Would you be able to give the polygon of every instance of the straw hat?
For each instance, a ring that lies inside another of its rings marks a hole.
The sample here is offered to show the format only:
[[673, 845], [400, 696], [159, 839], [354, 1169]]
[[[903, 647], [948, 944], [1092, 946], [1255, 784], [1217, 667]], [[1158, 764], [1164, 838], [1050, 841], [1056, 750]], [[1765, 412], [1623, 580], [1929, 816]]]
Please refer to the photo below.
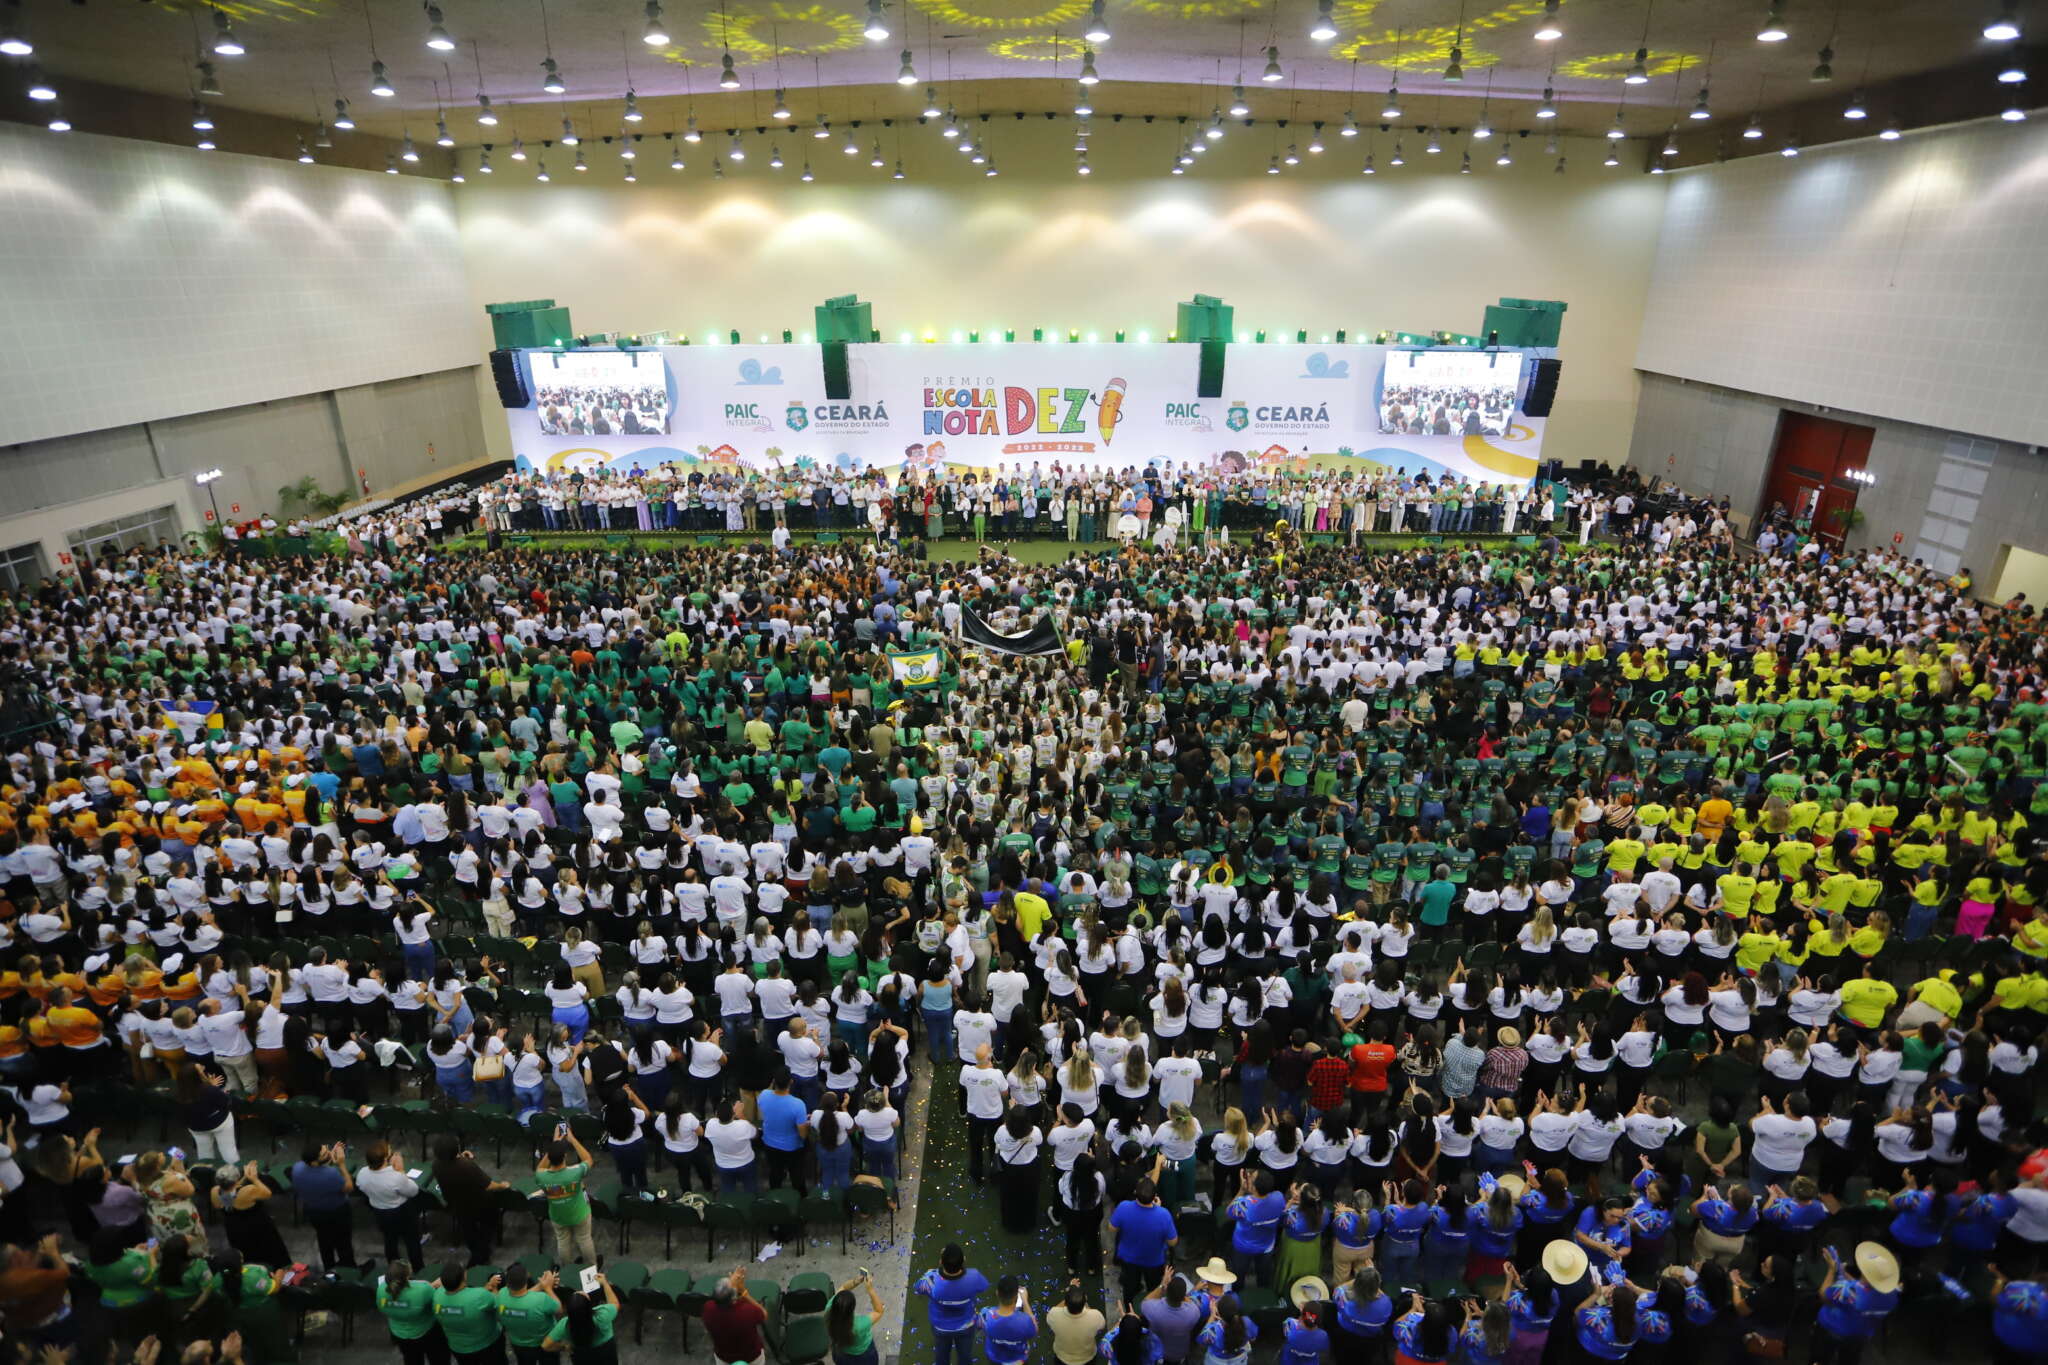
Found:
[[1198, 1281], [1224, 1286], [1234, 1284], [1238, 1278], [1221, 1257], [1212, 1257], [1194, 1272]]
[[1541, 1264], [1557, 1286], [1566, 1287], [1576, 1284], [1584, 1278], [1588, 1267], [1588, 1259], [1585, 1251], [1574, 1242], [1560, 1239], [1547, 1244], [1542, 1253]]
[[1900, 1283], [1900, 1271], [1896, 1256], [1888, 1249], [1876, 1241], [1863, 1241], [1855, 1247], [1854, 1256], [1857, 1272], [1863, 1280], [1880, 1293], [1889, 1293], [1897, 1289]]
[[1522, 1033], [1514, 1026], [1502, 1026], [1497, 1033], [1498, 1044], [1505, 1047], [1519, 1047], [1523, 1041]]
[[1522, 1175], [1514, 1173], [1503, 1173], [1497, 1177], [1497, 1183], [1500, 1187], [1505, 1188], [1513, 1199], [1519, 1200], [1527, 1189], [1527, 1181]]
[[1289, 1292], [1290, 1299], [1294, 1307], [1299, 1309], [1310, 1303], [1317, 1303], [1329, 1300], [1330, 1296], [1328, 1285], [1319, 1277], [1311, 1275], [1302, 1278], [1294, 1283]]

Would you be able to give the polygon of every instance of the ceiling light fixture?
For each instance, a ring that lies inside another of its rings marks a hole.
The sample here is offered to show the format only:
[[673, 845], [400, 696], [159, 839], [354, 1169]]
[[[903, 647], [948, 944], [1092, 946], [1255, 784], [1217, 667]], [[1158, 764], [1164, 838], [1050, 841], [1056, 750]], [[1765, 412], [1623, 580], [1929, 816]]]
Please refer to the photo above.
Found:
[[1301, 159], [1294, 144], [1290, 143], [1283, 158], [1286, 165], [1293, 166], [1300, 164]]
[[1756, 36], [1758, 42], [1772, 43], [1785, 41], [1789, 37], [1789, 32], [1783, 23], [1782, 4], [1774, 3], [1769, 6], [1766, 19]]
[[1270, 175], [1276, 175], [1280, 174], [1279, 158], [1276, 154], [1270, 158], [1268, 167], [1266, 173]]
[[731, 136], [727, 155], [728, 159], [736, 163], [743, 162], [746, 156], [741, 136], [735, 131]]
[[1325, 150], [1325, 146], [1321, 139], [1319, 127], [1313, 133], [1307, 149], [1310, 154], [1320, 154]]
[[0, 20], [0, 54], [13, 57], [24, 57], [34, 54], [34, 45], [15, 19]]
[[2026, 121], [2028, 116], [2025, 109], [2016, 101], [2002, 111], [2000, 116], [2003, 121], [2014, 123]]
[[1547, 85], [1544, 90], [1543, 97], [1536, 114], [1537, 118], [1547, 120], [1553, 119], [1557, 117], [1554, 88]]
[[439, 52], [454, 51], [456, 44], [443, 25], [443, 14], [438, 6], [430, 3], [426, 6], [426, 15], [429, 21], [429, 31], [424, 43], [429, 49]]
[[1110, 41], [1112, 35], [1105, 21], [1105, 0], [1093, 0], [1089, 22], [1083, 34], [1084, 41], [1099, 46]]
[[479, 93], [478, 104], [477, 122], [484, 126], [496, 126], [499, 122], [488, 95]]
[[1800, 148], [1796, 139], [1788, 139], [1780, 150], [1781, 157], [1792, 158], [1800, 156]]
[[1390, 160], [1390, 165], [1397, 167], [1405, 164], [1401, 141], [1397, 138], [1394, 144]]
[[686, 126], [683, 136], [685, 141], [695, 145], [701, 141], [701, 133], [698, 126], [695, 114], [690, 114], [686, 120]]
[[1266, 50], [1267, 62], [1261, 74], [1261, 80], [1268, 83], [1275, 83], [1284, 79], [1284, 73], [1279, 62], [1279, 49], [1275, 46], [1269, 46]]
[[1083, 61], [1078, 78], [1079, 82], [1084, 85], [1093, 85], [1099, 83], [1100, 78], [1094, 63], [1094, 54], [1092, 49], [1084, 49]]
[[1389, 120], [1399, 119], [1403, 113], [1400, 102], [1398, 85], [1390, 85], [1382, 110], [1382, 118]]
[[1363, 175], [1372, 175], [1376, 174], [1373, 154], [1369, 152], [1364, 159], [1361, 171]]
[[57, 100], [57, 91], [39, 68], [31, 68], [27, 85], [27, 94], [30, 99], [39, 102], [49, 102]]
[[572, 121], [565, 116], [562, 123], [562, 135], [561, 140], [565, 146], [577, 146], [580, 140]]
[[403, 136], [401, 158], [408, 163], [417, 163], [420, 158], [413, 141], [408, 133]]
[[455, 141], [449, 131], [444, 117], [437, 117], [437, 127], [436, 145], [445, 148], [451, 148], [455, 146]]
[[[399, 170], [395, 158], [388, 155], [385, 169], [385, 173], [391, 175], [399, 175]], [[200, 144], [203, 148], [211, 150], [213, 144], [209, 142]]]
[[1532, 36], [1535, 40], [1546, 42], [1555, 41], [1561, 37], [1563, 32], [1559, 20], [1560, 0], [1545, 0], [1543, 16]]
[[555, 59], [548, 57], [543, 60], [544, 77], [542, 85], [544, 92], [552, 94], [560, 94], [565, 92], [566, 86], [561, 76]]
[[2014, 84], [2023, 83], [2026, 79], [2026, 70], [2014, 62], [2002, 68], [1997, 75], [1998, 82], [2004, 84]]
[[211, 50], [217, 55], [233, 57], [245, 55], [246, 49], [234, 33], [228, 15], [217, 7], [211, 11], [215, 32]]
[[906, 48], [901, 50], [900, 59], [901, 63], [896, 78], [896, 83], [906, 87], [916, 84], [918, 79], [913, 62], [912, 49]]
[[624, 122], [637, 123], [643, 121], [643, 115], [638, 106], [636, 92], [629, 88], [625, 96], [624, 109], [621, 116]]
[[1667, 134], [1667, 138], [1661, 149], [1661, 155], [1668, 157], [1678, 156], [1680, 150], [1675, 138], [1675, 131]]
[[2017, 40], [2022, 34], [2016, 17], [2017, 5], [2011, 0], [2001, 5], [1999, 15], [1984, 26], [1982, 36], [1987, 40], [2003, 42]]
[[784, 167], [784, 160], [780, 157], [779, 145], [771, 144], [771, 155], [768, 163], [772, 169], [780, 169]]
[[297, 160], [303, 164], [313, 164], [315, 159], [304, 138], [300, 137], [297, 143]]
[[857, 156], [860, 151], [857, 138], [857, 132], [853, 129], [849, 129], [846, 140], [842, 149], [844, 154], [850, 156]]
[[579, 146], [572, 168], [578, 172], [587, 172], [588, 167], [584, 151]]
[[374, 96], [385, 98], [395, 97], [396, 91], [389, 79], [385, 66], [381, 61], [372, 59], [370, 93]]
[[1833, 50], [1831, 46], [1824, 46], [1818, 54], [1817, 64], [1811, 70], [1809, 78], [1812, 83], [1821, 83], [1832, 82], [1834, 75], [1832, 64]]
[[1878, 135], [1879, 140], [1890, 141], [1900, 140], [1902, 132], [1896, 120], [1890, 120]]
[[1225, 129], [1221, 109], [1212, 110], [1212, 117], [1210, 123], [1204, 130], [1203, 136], [1205, 141], [1213, 141], [1220, 140], [1224, 135]]
[[1334, 0], [1318, 0], [1318, 14], [1309, 31], [1309, 35], [1312, 40], [1319, 43], [1326, 43], [1337, 37], [1339, 32], [1334, 15]]
[[868, 0], [866, 24], [864, 30], [864, 36], [871, 42], [884, 42], [890, 37], [890, 31], [882, 16], [882, 0]]
[[1443, 74], [1443, 78], [1446, 82], [1457, 83], [1463, 81], [1464, 75], [1462, 68], [1462, 46], [1455, 43], [1450, 52], [1448, 64]]
[[217, 78], [215, 67], [210, 61], [201, 60], [194, 64], [200, 75], [198, 93], [203, 96], [221, 97], [222, 90]]
[[546, 169], [544, 159], [536, 159], [536, 181], [543, 183], [549, 182], [551, 178]]
[[1701, 85], [1695, 104], [1689, 114], [1689, 118], [1697, 121], [1711, 118], [1708, 86]]
[[1848, 103], [1843, 110], [1843, 118], [1854, 121], [1861, 121], [1867, 118], [1868, 113], [1861, 90], [1853, 93]]
[[665, 47], [670, 43], [670, 37], [663, 20], [662, 7], [658, 0], [648, 0], [645, 10], [646, 20], [643, 30], [643, 44], [652, 47]]
[[524, 161], [526, 157], [523, 141], [515, 132], [509, 154], [513, 161]]
[[1753, 113], [1744, 127], [1741, 136], [1745, 139], [1751, 140], [1762, 139], [1764, 133], [1759, 114]]
[[1078, 89], [1074, 109], [1075, 114], [1080, 117], [1089, 117], [1093, 112], [1092, 100], [1090, 99], [1085, 86]]
[[484, 149], [479, 156], [478, 170], [480, 174], [494, 174], [490, 159], [490, 149]]
[[335, 109], [334, 127], [338, 130], [345, 131], [353, 131], [356, 126], [349, 109], [349, 102], [344, 98], [338, 98], [334, 101]]
[[1431, 155], [1439, 154], [1442, 149], [1435, 131], [1431, 128], [1428, 132], [1425, 148], [1425, 153]]
[[330, 149], [333, 144], [328, 132], [327, 124], [323, 120], [317, 123], [312, 145], [318, 149]]
[[1639, 47], [1636, 51], [1633, 63], [1624, 77], [1624, 83], [1630, 85], [1639, 85], [1647, 83], [1649, 79], [1647, 67], [1647, 47]]
[[208, 131], [213, 129], [215, 124], [206, 106], [200, 100], [194, 99], [192, 103], [192, 128], [199, 131]]
[[815, 179], [814, 174], [807, 160], [800, 175], [800, 180], [805, 183], [812, 183]]
[[923, 117], [929, 120], [936, 120], [942, 117], [943, 113], [937, 101], [937, 92], [935, 86], [927, 85], [925, 95], [925, 105], [923, 111]]
[[1340, 130], [1340, 135], [1346, 138], [1355, 138], [1361, 133], [1355, 117], [1352, 111], [1346, 110], [1344, 117], [1344, 122]]
[[1616, 141], [1626, 138], [1625, 115], [1623, 110], [1618, 107], [1607, 131], [1606, 136], [1612, 141]]
[[722, 55], [721, 72], [718, 83], [722, 89], [738, 89], [741, 83], [737, 75], [732, 54], [728, 51]]
[[1615, 146], [1611, 144], [1602, 164], [1607, 167], [1615, 167], [1621, 165]]

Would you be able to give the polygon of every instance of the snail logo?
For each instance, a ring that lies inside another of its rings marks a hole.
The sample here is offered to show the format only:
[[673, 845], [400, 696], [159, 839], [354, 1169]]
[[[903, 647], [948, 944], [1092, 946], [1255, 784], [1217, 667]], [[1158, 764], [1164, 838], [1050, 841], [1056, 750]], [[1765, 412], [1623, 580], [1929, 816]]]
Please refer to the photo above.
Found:
[[1317, 351], [1306, 357], [1302, 378], [1309, 380], [1341, 380], [1349, 377], [1349, 361], [1341, 359], [1332, 361], [1326, 352]]
[[788, 405], [785, 418], [786, 425], [791, 431], [800, 432], [806, 430], [809, 424], [809, 414], [803, 403], [798, 400], [791, 400]]
[[739, 378], [738, 383], [742, 386], [781, 386], [782, 376], [779, 367], [773, 366], [764, 367], [758, 359], [749, 357], [741, 361], [738, 367]]
[[1226, 425], [1232, 432], [1242, 432], [1248, 427], [1250, 418], [1248, 404], [1242, 400], [1232, 400], [1227, 408]]

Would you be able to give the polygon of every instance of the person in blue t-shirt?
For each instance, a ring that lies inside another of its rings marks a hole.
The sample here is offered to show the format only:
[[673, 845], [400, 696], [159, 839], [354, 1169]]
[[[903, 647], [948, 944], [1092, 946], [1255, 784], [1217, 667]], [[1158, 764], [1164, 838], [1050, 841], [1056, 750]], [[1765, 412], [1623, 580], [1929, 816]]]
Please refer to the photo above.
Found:
[[1441, 1301], [1426, 1301], [1420, 1293], [1411, 1291], [1407, 1311], [1394, 1321], [1392, 1331], [1399, 1356], [1418, 1365], [1438, 1365], [1448, 1359], [1456, 1343], [1456, 1333], [1449, 1307]]
[[1994, 1170], [1986, 1183], [1988, 1187], [1971, 1197], [1954, 1196], [1948, 1236], [1952, 1246], [1960, 1252], [1989, 1256], [1997, 1247], [2001, 1231], [2018, 1211], [2017, 1201], [2010, 1192], [2011, 1176], [2003, 1170]]
[[1715, 1185], [1708, 1185], [1692, 1206], [1697, 1222], [1693, 1244], [1694, 1258], [1732, 1264], [1741, 1258], [1748, 1233], [1756, 1226], [1761, 1213], [1748, 1186], [1739, 1183], [1731, 1187], [1726, 1198]]
[[1624, 1360], [1637, 1343], [1667, 1339], [1670, 1331], [1669, 1319], [1640, 1305], [1637, 1288], [1624, 1279], [1618, 1284], [1599, 1283], [1575, 1311], [1574, 1319], [1579, 1346], [1593, 1359], [1617, 1361]]
[[1419, 1269], [1422, 1233], [1434, 1217], [1435, 1207], [1427, 1200], [1427, 1189], [1420, 1180], [1411, 1178], [1402, 1185], [1397, 1194], [1391, 1183], [1386, 1186], [1386, 1200], [1382, 1215], [1384, 1232], [1378, 1263], [1388, 1281], [1398, 1287], [1412, 1287]]
[[1328, 1310], [1324, 1303], [1310, 1302], [1302, 1305], [1299, 1317], [1284, 1322], [1282, 1347], [1278, 1365], [1323, 1365], [1330, 1346], [1330, 1336], [1322, 1325]]
[[1101, 1356], [1116, 1365], [1160, 1365], [1164, 1360], [1163, 1342], [1142, 1317], [1134, 1313], [1127, 1313], [1104, 1336], [1101, 1343]]
[[1117, 1233], [1114, 1255], [1120, 1268], [1123, 1298], [1128, 1303], [1136, 1303], [1156, 1282], [1179, 1235], [1172, 1213], [1159, 1203], [1153, 1181], [1148, 1177], [1138, 1180], [1132, 1198], [1117, 1205], [1109, 1220]]
[[1258, 1333], [1257, 1325], [1240, 1312], [1234, 1298], [1215, 1301], [1211, 1307], [1211, 1317], [1198, 1334], [1197, 1343], [1203, 1348], [1205, 1365], [1248, 1365]]
[[1477, 1300], [1467, 1299], [1464, 1303], [1464, 1323], [1458, 1334], [1458, 1347], [1462, 1365], [1502, 1365], [1512, 1344], [1512, 1320], [1510, 1311], [1504, 1303], [1496, 1302], [1482, 1306]]
[[1335, 1342], [1344, 1347], [1347, 1358], [1362, 1358], [1385, 1338], [1393, 1313], [1393, 1300], [1384, 1292], [1381, 1274], [1377, 1269], [1368, 1266], [1359, 1268], [1348, 1282], [1338, 1285], [1333, 1294], [1334, 1320], [1328, 1327]]
[[995, 1287], [996, 1305], [980, 1311], [979, 1320], [983, 1335], [986, 1358], [993, 1365], [1019, 1365], [1030, 1356], [1038, 1325], [1030, 1309], [1027, 1294], [1015, 1276], [1004, 1276]]
[[1513, 1346], [1517, 1359], [1540, 1360], [1545, 1352], [1553, 1323], [1561, 1307], [1560, 1295], [1550, 1271], [1542, 1265], [1535, 1266], [1524, 1275], [1510, 1261], [1505, 1268], [1508, 1291], [1504, 1301], [1509, 1311]]
[[1889, 1201], [1895, 1215], [1889, 1227], [1890, 1238], [1903, 1250], [1917, 1254], [1940, 1244], [1947, 1230], [1953, 1206], [1951, 1199], [1958, 1183], [1956, 1175], [1949, 1171], [1937, 1171], [1926, 1188], [1919, 1187], [1910, 1171], [1903, 1171], [1902, 1176], [1904, 1188]]
[[1287, 1206], [1287, 1196], [1280, 1190], [1272, 1172], [1260, 1170], [1255, 1177], [1249, 1170], [1240, 1170], [1241, 1192], [1226, 1209], [1226, 1216], [1233, 1226], [1229, 1264], [1239, 1277], [1244, 1288], [1270, 1281], [1276, 1243]]
[[1830, 1215], [1820, 1199], [1818, 1185], [1811, 1177], [1802, 1176], [1794, 1179], [1789, 1191], [1776, 1185], [1768, 1186], [1769, 1196], [1762, 1211], [1759, 1227], [1760, 1255], [1764, 1257], [1795, 1256], [1806, 1244], [1811, 1231]]
[[958, 1365], [972, 1365], [972, 1345], [976, 1316], [975, 1302], [990, 1286], [982, 1272], [966, 1268], [962, 1247], [951, 1243], [942, 1250], [939, 1268], [927, 1271], [915, 1282], [914, 1291], [928, 1298], [930, 1327], [937, 1344], [934, 1365], [948, 1365], [957, 1359]]
[[807, 1182], [804, 1174], [809, 1105], [790, 1092], [791, 1076], [784, 1070], [775, 1076], [771, 1090], [760, 1095], [757, 1102], [761, 1120], [761, 1130], [770, 1189], [779, 1188], [787, 1178], [801, 1196], [807, 1193]]
[[1815, 1365], [1858, 1365], [1865, 1344], [1879, 1332], [1888, 1314], [1898, 1306], [1900, 1277], [1897, 1260], [1888, 1248], [1868, 1240], [1855, 1246], [1853, 1269], [1843, 1265], [1832, 1245], [1821, 1248], [1829, 1270], [1820, 1287], [1821, 1302], [1811, 1352]]
[[2016, 1365], [2048, 1359], [2048, 1291], [2038, 1279], [2008, 1281], [1995, 1265], [1988, 1267], [1993, 1275], [1991, 1298], [1995, 1342], [1994, 1365]]
[[1629, 1216], [1631, 1201], [1618, 1197], [1611, 1197], [1581, 1211], [1576, 1223], [1574, 1240], [1586, 1253], [1595, 1271], [1600, 1271], [1609, 1261], [1626, 1261], [1632, 1238]]

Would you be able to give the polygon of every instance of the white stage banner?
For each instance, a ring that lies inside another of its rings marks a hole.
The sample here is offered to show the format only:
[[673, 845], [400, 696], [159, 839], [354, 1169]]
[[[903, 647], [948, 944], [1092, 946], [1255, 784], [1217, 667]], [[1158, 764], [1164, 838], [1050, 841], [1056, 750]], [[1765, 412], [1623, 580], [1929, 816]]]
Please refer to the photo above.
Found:
[[[1389, 347], [1370, 345], [1229, 345], [1222, 398], [1198, 398], [1199, 347], [1173, 343], [869, 344], [849, 347], [850, 396], [840, 401], [826, 399], [821, 348], [814, 345], [670, 346], [635, 352], [520, 352], [534, 403], [507, 413], [519, 467], [545, 469], [690, 467], [887, 469], [906, 464], [916, 467], [1137, 469], [1159, 459], [1232, 471], [1262, 466], [1448, 473], [1479, 481], [1525, 483], [1535, 475], [1544, 422], [1511, 410], [1527, 384], [1531, 355], [1428, 352], [1458, 361], [1420, 372], [1397, 353], [1397, 383], [1386, 385]], [[1484, 370], [1471, 384], [1457, 366]]]

